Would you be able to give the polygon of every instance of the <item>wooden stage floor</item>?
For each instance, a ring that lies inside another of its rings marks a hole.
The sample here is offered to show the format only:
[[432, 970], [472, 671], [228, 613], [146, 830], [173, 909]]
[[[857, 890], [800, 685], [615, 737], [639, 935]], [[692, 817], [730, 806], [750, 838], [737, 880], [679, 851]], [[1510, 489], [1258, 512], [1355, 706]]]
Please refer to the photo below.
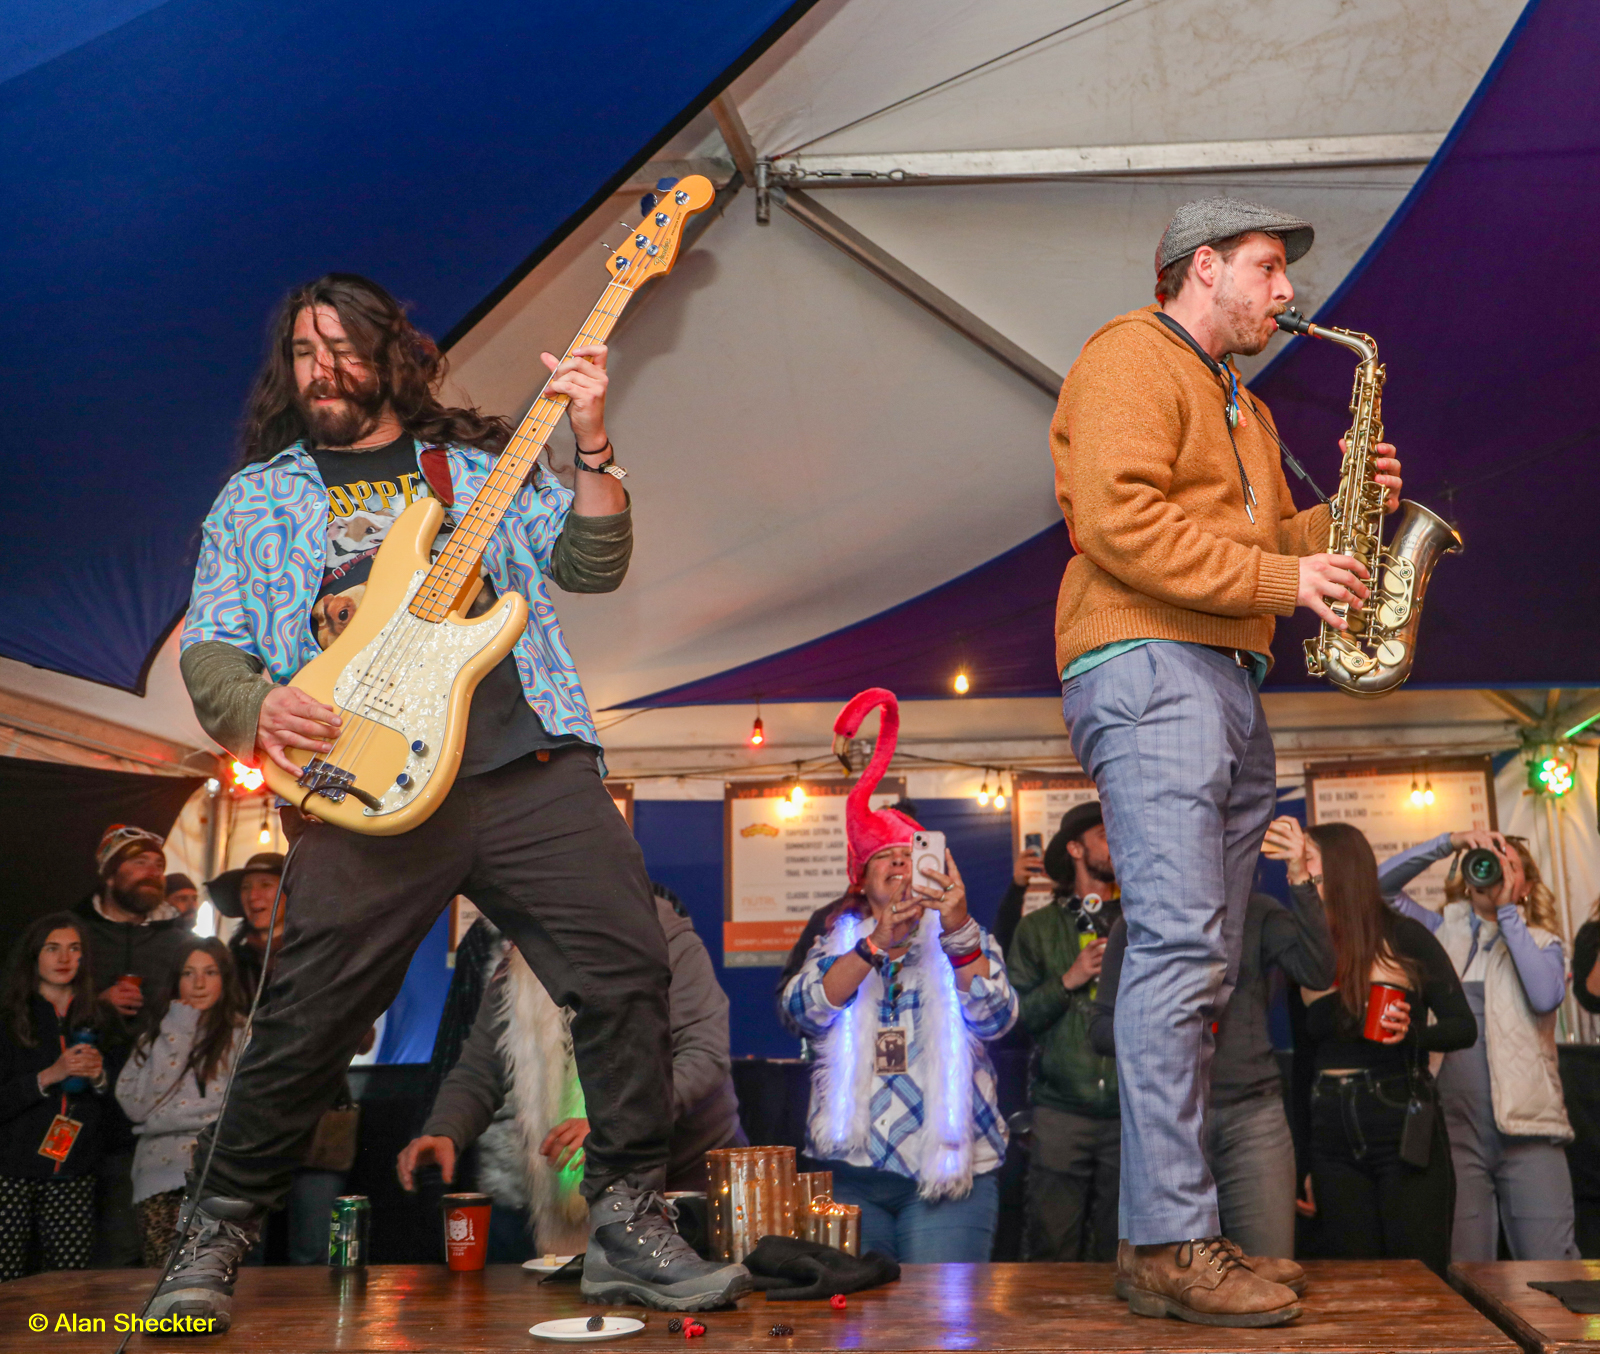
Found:
[[1571, 1313], [1555, 1296], [1528, 1287], [1529, 1281], [1554, 1282], [1600, 1279], [1600, 1260], [1460, 1263], [1450, 1266], [1451, 1282], [1476, 1306], [1507, 1331], [1527, 1350], [1540, 1354], [1600, 1354], [1600, 1315]]
[[[1291, 1325], [1262, 1331], [1212, 1329], [1171, 1320], [1133, 1317], [1113, 1295], [1111, 1265], [909, 1265], [898, 1283], [850, 1297], [842, 1313], [823, 1302], [769, 1302], [757, 1293], [732, 1310], [704, 1314], [707, 1335], [692, 1354], [726, 1351], [905, 1351], [970, 1350], [1102, 1354], [1140, 1350], [1183, 1352], [1295, 1351], [1299, 1354], [1517, 1354], [1517, 1346], [1451, 1288], [1416, 1261], [1309, 1263], [1304, 1315]], [[134, 1335], [130, 1352], [233, 1349], [240, 1354], [301, 1354], [318, 1351], [447, 1351], [462, 1354], [557, 1348], [528, 1335], [530, 1325], [555, 1317], [592, 1315], [572, 1285], [544, 1285], [518, 1267], [498, 1266], [476, 1273], [452, 1274], [441, 1266], [373, 1267], [362, 1288], [346, 1287], [324, 1268], [251, 1268], [239, 1276], [233, 1331], [217, 1340]], [[139, 1309], [152, 1277], [148, 1270], [55, 1272], [0, 1285], [0, 1349], [7, 1354], [111, 1354], [117, 1343], [112, 1317]], [[645, 1331], [617, 1342], [581, 1346], [649, 1354], [683, 1350], [684, 1338], [666, 1333], [666, 1315], [616, 1307], [618, 1313], [649, 1316]], [[60, 1313], [107, 1319], [105, 1333], [72, 1333], [55, 1329]], [[794, 1327], [792, 1337], [772, 1338], [767, 1331], [777, 1321]], [[30, 1335], [29, 1318], [46, 1316], [51, 1330]]]

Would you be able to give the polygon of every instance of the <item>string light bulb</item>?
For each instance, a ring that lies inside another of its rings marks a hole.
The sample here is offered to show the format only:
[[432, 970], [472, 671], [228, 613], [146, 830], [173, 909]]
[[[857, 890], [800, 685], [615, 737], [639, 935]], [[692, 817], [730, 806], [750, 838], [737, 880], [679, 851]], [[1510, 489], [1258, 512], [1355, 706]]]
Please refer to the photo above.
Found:
[[232, 778], [235, 785], [249, 792], [260, 789], [264, 782], [263, 771], [235, 759], [232, 764]]
[[985, 770], [983, 782], [979, 791], [976, 797], [976, 802], [981, 807], [986, 807], [989, 803], [991, 797], [988, 785], [988, 772]]
[[259, 845], [267, 846], [272, 844], [272, 834], [268, 826], [264, 824], [258, 836]]
[[957, 695], [966, 695], [970, 688], [969, 678], [965, 670], [960, 670], [955, 676], [953, 683], [953, 689]]
[[1422, 807], [1425, 802], [1423, 792], [1419, 786], [1414, 775], [1409, 797], [1410, 803], [1415, 807]]
[[1003, 811], [1007, 806], [1007, 796], [1005, 792], [1003, 782], [997, 778], [997, 788], [993, 798], [994, 808], [998, 811]]
[[759, 747], [765, 742], [765, 735], [763, 722], [759, 714], [755, 718], [749, 738], [749, 745]]
[[802, 785], [797, 781], [790, 792], [789, 801], [793, 808], [797, 811], [804, 805], [807, 799], [807, 795]]
[[1431, 807], [1435, 802], [1436, 797], [1432, 785], [1431, 787], [1431, 778], [1425, 782], [1422, 794], [1424, 804]]

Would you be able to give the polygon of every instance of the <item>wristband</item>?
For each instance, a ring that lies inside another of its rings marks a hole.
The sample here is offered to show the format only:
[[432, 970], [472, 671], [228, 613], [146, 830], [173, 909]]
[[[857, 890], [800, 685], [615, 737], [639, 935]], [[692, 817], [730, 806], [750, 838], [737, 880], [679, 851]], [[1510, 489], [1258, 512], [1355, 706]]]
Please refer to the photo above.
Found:
[[[614, 448], [609, 438], [607, 443], [601, 448], [585, 452], [575, 446], [575, 463], [578, 469], [592, 473], [609, 475], [619, 481], [626, 477], [627, 472], [615, 464]], [[586, 455], [597, 455], [603, 452], [610, 452], [606, 461], [599, 465], [591, 466], [582, 459]]]
[[864, 937], [859, 940], [854, 948], [854, 953], [865, 962], [876, 970], [882, 971], [886, 957], [885, 952], [874, 945], [870, 938]]
[[966, 922], [961, 926], [940, 936], [940, 945], [947, 955], [963, 955], [980, 948], [981, 940], [981, 931], [976, 920], [969, 916]]
[[953, 969], [959, 969], [975, 962], [984, 957], [984, 953], [981, 947], [960, 955], [952, 954], [948, 956]]

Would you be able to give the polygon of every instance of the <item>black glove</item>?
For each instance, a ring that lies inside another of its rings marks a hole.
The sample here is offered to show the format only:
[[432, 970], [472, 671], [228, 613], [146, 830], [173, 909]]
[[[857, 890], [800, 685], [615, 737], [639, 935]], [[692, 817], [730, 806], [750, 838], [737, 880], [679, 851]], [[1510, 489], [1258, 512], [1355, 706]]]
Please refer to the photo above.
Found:
[[820, 1243], [769, 1234], [742, 1261], [753, 1277], [754, 1285], [775, 1300], [827, 1299], [835, 1294], [848, 1293], [896, 1281], [900, 1276], [900, 1264], [875, 1251], [857, 1257]]

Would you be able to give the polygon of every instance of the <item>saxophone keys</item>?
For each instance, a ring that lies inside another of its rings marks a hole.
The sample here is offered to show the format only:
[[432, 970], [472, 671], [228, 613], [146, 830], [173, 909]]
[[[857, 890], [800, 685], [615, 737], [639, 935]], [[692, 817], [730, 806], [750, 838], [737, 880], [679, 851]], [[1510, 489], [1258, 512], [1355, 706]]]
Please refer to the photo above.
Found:
[[1400, 640], [1391, 638], [1380, 644], [1375, 652], [1380, 663], [1387, 668], [1399, 667], [1406, 657], [1407, 649], [1405, 644]]

